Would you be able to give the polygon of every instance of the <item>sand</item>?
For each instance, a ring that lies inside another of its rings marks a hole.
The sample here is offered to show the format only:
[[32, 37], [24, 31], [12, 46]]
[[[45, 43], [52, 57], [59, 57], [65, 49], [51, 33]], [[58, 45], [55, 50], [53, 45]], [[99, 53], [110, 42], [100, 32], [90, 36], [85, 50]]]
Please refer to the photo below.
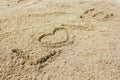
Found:
[[118, 0], [60, 0], [0, 0], [0, 80], [120, 80], [120, 1]]

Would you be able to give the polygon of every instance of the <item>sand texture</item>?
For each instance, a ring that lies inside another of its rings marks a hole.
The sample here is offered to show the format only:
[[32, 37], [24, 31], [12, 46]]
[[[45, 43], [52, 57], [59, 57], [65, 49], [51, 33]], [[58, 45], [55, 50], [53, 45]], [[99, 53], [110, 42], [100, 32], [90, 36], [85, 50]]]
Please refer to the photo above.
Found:
[[120, 80], [120, 0], [0, 0], [0, 80]]

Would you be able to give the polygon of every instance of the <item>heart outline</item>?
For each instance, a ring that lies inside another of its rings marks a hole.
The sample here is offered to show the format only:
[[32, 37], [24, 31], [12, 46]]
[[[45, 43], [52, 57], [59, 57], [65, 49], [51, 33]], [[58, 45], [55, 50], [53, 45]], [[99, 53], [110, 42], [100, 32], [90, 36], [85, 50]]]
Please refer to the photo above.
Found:
[[[57, 47], [61, 47], [71, 43], [72, 43], [74, 42], [70, 42], [69, 39], [70, 37], [66, 28], [62, 27], [58, 28], [55, 28], [52, 33], [50, 33], [44, 34], [39, 37], [39, 39], [38, 39], [41, 44], [41, 46], [48, 47], [53, 47], [53, 48]], [[42, 43], [42, 40], [41, 42], [42, 38], [43, 38], [47, 36], [53, 35], [53, 37], [58, 30], [65, 30], [66, 32], [67, 37], [66, 40], [54, 43]]]

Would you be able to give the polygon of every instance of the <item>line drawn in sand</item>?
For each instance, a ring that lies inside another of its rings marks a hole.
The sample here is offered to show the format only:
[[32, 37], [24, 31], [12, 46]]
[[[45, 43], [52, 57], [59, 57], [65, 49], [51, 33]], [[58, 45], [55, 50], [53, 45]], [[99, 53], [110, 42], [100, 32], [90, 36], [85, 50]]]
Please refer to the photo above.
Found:
[[39, 41], [41, 45], [41, 46], [55, 48], [65, 46], [73, 43], [73, 39], [71, 42], [70, 36], [67, 29], [63, 27], [59, 27], [61, 28], [55, 28], [53, 31], [53, 32], [41, 35], [38, 40], [39, 40]]
[[85, 24], [81, 24], [77, 25], [73, 24], [75, 25], [71, 24], [62, 24], [62, 26], [68, 27], [72, 29], [73, 30], [86, 31], [93, 31], [94, 30], [94, 26], [90, 24], [86, 23]]
[[[38, 3], [43, 0], [31, 0], [33, 1], [28, 1], [20, 5], [17, 5], [10, 8], [13, 9], [19, 9], [24, 8], [28, 8], [32, 5], [33, 7], [33, 5]], [[17, 4], [21, 3], [22, 2], [26, 0], [17, 0]]]
[[67, 14], [66, 12], [58, 12], [54, 11], [56, 12], [50, 12], [38, 13], [31, 13], [27, 16], [32, 17], [40, 17], [51, 16], [49, 15], [53, 16], [51, 15], [57, 16]]
[[49, 54], [38, 59], [37, 58], [36, 65], [40, 65], [38, 67], [38, 70], [43, 71], [46, 66], [53, 62], [63, 53], [62, 50], [52, 50], [54, 51], [50, 51]]

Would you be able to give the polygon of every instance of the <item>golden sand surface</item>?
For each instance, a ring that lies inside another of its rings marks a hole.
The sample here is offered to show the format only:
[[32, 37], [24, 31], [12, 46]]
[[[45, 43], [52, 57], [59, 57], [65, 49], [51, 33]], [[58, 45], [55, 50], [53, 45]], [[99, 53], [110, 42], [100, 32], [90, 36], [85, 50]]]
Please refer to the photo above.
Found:
[[0, 80], [120, 80], [120, 0], [0, 0]]

